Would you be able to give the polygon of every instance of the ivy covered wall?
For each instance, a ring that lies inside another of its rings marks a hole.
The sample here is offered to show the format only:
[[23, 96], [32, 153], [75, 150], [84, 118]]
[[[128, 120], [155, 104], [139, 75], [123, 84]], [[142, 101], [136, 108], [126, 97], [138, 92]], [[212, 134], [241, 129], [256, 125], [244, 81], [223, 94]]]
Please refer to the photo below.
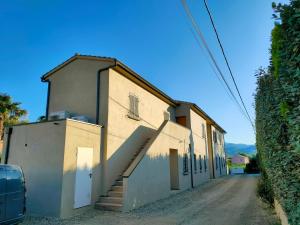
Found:
[[270, 51], [271, 55], [269, 68], [264, 70], [260, 68], [257, 74], [257, 92], [255, 97], [256, 117], [256, 142], [262, 170], [262, 176], [266, 185], [271, 187], [272, 191], [287, 213], [290, 224], [295, 225], [300, 225], [300, 0], [291, 0], [290, 4], [286, 5], [277, 5], [273, 4], [274, 11], [275, 26], [272, 32], [271, 37], [272, 42]]

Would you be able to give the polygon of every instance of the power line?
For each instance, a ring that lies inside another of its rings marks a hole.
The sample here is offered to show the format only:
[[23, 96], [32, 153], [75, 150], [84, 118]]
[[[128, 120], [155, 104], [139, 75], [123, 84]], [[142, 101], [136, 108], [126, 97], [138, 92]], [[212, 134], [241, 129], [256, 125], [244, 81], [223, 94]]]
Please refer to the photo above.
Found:
[[[229, 92], [222, 80], [221, 77], [216, 70], [212, 63], [208, 58], [207, 55], [205, 58], [210, 66], [213, 72], [213, 73], [217, 78], [221, 85], [224, 89], [227, 95], [233, 102], [235, 101], [231, 94]], [[189, 21], [185, 21], [191, 32], [194, 38], [200, 49], [203, 53], [205, 56], [206, 54], [206, 53], [203, 46], [202, 45], [200, 41], [192, 27], [189, 27], [191, 25], [187, 22]], [[239, 107], [239, 109], [243, 116], [248, 120], [248, 118], [244, 111], [243, 111], [241, 107]]]
[[212, 26], [213, 26], [214, 32], [215, 33], [220, 47], [224, 58], [226, 62], [227, 67], [229, 71], [235, 87], [236, 89], [243, 106], [251, 123], [252, 127], [254, 127], [254, 125], [246, 107], [244, 103], [243, 99], [241, 95], [238, 87], [234, 77], [230, 66], [226, 55], [222, 44], [219, 37], [217, 30], [214, 23], [212, 15], [208, 7], [206, 0], [204, 0], [205, 7], [207, 12], [208, 12]]
[[[190, 10], [186, 2], [186, 0], [181, 0], [183, 6], [185, 11], [189, 18], [191, 22], [193, 27], [197, 33], [201, 40], [211, 59], [214, 65], [221, 76], [221, 77], [234, 100], [243, 113], [244, 115], [244, 111], [241, 106], [235, 95], [231, 89], [224, 76], [215, 59], [204, 37], [198, 25], [190, 11]], [[249, 119], [251, 118], [245, 117]], [[251, 125], [252, 123], [250, 119]]]
[[[221, 85], [224, 89], [229, 98], [234, 102], [234, 98], [230, 95], [230, 93], [222, 81], [220, 76], [217, 72], [213, 65], [212, 66], [211, 60], [210, 62], [206, 56], [206, 58], [214, 74], [217, 78], [219, 81]], [[196, 42], [200, 48], [203, 52], [205, 55], [205, 52], [202, 45], [201, 44], [201, 43], [197, 37], [194, 31], [194, 29], [193, 31], [191, 27], [190, 29], [192, 34]], [[248, 120], [248, 118], [244, 111], [243, 111], [241, 107], [239, 107], [239, 109], [243, 116]]]

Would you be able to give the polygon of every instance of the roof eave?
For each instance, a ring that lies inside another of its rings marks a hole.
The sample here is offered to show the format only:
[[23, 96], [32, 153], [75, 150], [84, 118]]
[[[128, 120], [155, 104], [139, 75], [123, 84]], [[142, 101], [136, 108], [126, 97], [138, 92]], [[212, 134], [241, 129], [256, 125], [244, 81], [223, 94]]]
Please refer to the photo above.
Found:
[[[141, 76], [135, 72], [123, 63], [118, 60], [116, 62], [116, 68], [113, 68], [116, 70], [126, 76], [126, 74], [124, 74], [124, 72], [129, 74], [133, 76], [136, 80], [132, 80], [139, 83], [144, 84], [143, 88], [144, 88], [149, 91], [153, 94], [159, 97], [167, 103], [173, 106], [176, 106], [177, 104], [175, 100], [174, 100], [162, 91], [160, 90], [156, 87], [146, 80]], [[120, 68], [123, 70], [118, 70], [118, 68]]]
[[197, 114], [201, 116], [206, 120], [208, 124], [210, 124], [214, 126], [219, 130], [225, 134], [226, 133], [228, 133], [218, 124], [206, 113], [196, 104], [191, 102], [182, 101], [178, 101], [178, 100], [176, 101], [178, 105], [183, 104], [188, 104], [192, 110], [197, 113]]
[[100, 57], [87, 55], [83, 55], [75, 54], [75, 55], [71, 57], [51, 70], [46, 73], [41, 77], [41, 81], [46, 83], [50, 76], [72, 62], [78, 59], [82, 59], [86, 60], [91, 59], [93, 60], [104, 61], [114, 62], [118, 61], [114, 58], [106, 57]]

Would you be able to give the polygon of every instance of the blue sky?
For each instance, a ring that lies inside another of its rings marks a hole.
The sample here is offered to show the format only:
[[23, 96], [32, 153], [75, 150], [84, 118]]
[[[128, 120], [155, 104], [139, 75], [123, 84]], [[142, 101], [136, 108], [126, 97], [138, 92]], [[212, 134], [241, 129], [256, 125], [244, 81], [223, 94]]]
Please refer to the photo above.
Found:
[[[175, 99], [195, 102], [222, 126], [227, 132], [226, 141], [236, 143], [255, 143], [255, 137], [249, 122], [242, 116], [237, 107], [226, 94], [213, 72], [204, 53], [198, 46], [191, 32], [191, 27], [183, 10], [180, 0], [116, 1], [109, 1], [91, 0], [81, 1], [75, 0], [71, 1], [53, 0], [49, 1], [29, 0], [19, 0], [13, 1], [5, 0], [0, 3], [0, 25], [1, 29], [0, 42], [0, 91], [11, 95], [15, 101], [22, 102], [22, 107], [29, 111], [29, 121], [34, 121], [45, 112], [46, 94], [46, 84], [40, 82], [40, 76], [76, 53], [115, 57], [122, 61], [149, 81]], [[208, 0], [218, 30], [237, 82], [250, 114], [254, 118], [254, 105], [255, 81], [254, 72], [259, 66], [268, 66], [270, 39], [270, 32], [273, 26], [271, 0], [229, 0], [225, 1], [213, 0]], [[202, 0], [188, 0], [189, 5], [217, 60], [223, 71], [229, 80], [229, 75], [212, 29]]]

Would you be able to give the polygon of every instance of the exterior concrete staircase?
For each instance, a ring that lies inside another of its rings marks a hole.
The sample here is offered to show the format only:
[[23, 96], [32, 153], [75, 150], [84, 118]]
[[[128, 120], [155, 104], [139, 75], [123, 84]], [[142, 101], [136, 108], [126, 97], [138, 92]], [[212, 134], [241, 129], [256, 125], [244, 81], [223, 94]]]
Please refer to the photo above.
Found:
[[109, 211], [122, 211], [123, 201], [123, 174], [131, 164], [138, 155], [145, 147], [148, 142], [149, 142], [150, 138], [148, 138], [133, 156], [129, 164], [119, 176], [109, 191], [108, 190], [107, 196], [101, 196], [97, 202], [95, 204], [95, 208], [97, 209]]

